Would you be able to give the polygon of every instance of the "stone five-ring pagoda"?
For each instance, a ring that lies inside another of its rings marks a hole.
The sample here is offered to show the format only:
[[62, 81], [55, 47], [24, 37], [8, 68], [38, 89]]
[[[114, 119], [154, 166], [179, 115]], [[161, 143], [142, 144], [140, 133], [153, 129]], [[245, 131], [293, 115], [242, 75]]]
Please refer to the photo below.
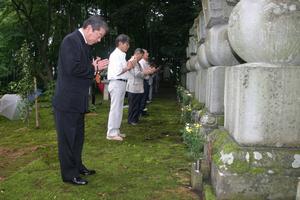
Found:
[[208, 163], [210, 171], [209, 181], [212, 185], [217, 199], [281, 199], [285, 200], [299, 198], [297, 194], [298, 177], [300, 177], [300, 0], [202, 0], [202, 9], [199, 14], [189, 32], [189, 43], [186, 51], [188, 60], [181, 70], [181, 84], [194, 95], [199, 102], [204, 103], [207, 110], [207, 115], [211, 117], [224, 115], [224, 126], [217, 127], [218, 134], [207, 134], [207, 143], [205, 147], [204, 163]]

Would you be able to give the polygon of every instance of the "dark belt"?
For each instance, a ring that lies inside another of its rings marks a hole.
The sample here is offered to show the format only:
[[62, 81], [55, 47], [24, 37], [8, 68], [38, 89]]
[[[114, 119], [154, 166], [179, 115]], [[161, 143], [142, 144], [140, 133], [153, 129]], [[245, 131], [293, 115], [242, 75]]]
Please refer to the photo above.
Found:
[[127, 80], [125, 79], [114, 79], [120, 81], [127, 82]]

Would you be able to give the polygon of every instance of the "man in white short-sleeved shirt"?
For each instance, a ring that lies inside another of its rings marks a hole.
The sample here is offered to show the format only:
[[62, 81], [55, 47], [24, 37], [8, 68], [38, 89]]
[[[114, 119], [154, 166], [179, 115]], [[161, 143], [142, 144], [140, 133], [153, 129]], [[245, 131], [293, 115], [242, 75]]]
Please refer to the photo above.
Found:
[[122, 141], [126, 134], [121, 134], [120, 129], [123, 113], [123, 106], [126, 89], [126, 84], [128, 77], [128, 71], [133, 68], [137, 61], [133, 58], [126, 62], [126, 53], [129, 48], [129, 38], [126, 34], [122, 34], [117, 37], [115, 42], [116, 44], [116, 49], [110, 54], [109, 61], [107, 77], [109, 81], [108, 89], [110, 96], [111, 100], [109, 116], [108, 120], [107, 137], [105, 137], [109, 140], [113, 140]]

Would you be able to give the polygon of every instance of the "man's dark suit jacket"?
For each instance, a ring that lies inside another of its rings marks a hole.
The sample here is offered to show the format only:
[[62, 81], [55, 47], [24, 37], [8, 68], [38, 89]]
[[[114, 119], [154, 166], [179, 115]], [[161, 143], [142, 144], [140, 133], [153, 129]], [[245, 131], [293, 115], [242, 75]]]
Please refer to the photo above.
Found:
[[90, 54], [90, 46], [86, 44], [84, 38], [78, 29], [65, 37], [61, 43], [58, 61], [58, 73], [55, 92], [53, 100], [53, 107], [60, 111], [81, 113], [85, 113], [88, 109], [88, 93], [90, 84], [94, 75], [94, 69], [91, 64], [92, 62]]

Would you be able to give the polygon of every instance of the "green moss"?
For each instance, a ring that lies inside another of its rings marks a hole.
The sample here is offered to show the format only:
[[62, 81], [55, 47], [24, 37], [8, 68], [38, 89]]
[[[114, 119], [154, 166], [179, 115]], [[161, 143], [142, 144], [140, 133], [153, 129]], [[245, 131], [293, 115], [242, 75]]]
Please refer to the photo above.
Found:
[[[141, 119], [140, 123], [136, 126], [127, 125], [127, 109], [124, 109], [123, 119], [121, 129], [127, 136], [124, 142], [117, 142], [109, 141], [105, 138], [109, 105], [107, 101], [103, 101], [102, 105], [96, 104], [96, 112], [86, 116], [85, 129], [86, 136], [83, 152], [83, 160], [87, 167], [94, 169], [98, 172], [93, 176], [86, 177], [89, 182], [89, 186], [77, 187], [61, 182], [57, 154], [57, 144], [55, 127], [51, 108], [41, 108], [41, 129], [34, 129], [34, 111], [28, 128], [21, 121], [10, 121], [0, 116], [0, 153], [0, 199], [86, 199], [90, 200], [99, 199], [126, 199], [131, 200], [164, 199], [168, 200], [181, 199], [198, 199], [190, 190], [183, 190], [183, 185], [189, 185], [189, 170], [188, 161], [185, 155], [185, 150], [179, 131], [182, 126], [180, 122], [180, 110], [174, 97], [169, 91], [174, 92], [169, 88], [165, 89], [161, 88], [161, 96], [154, 99], [148, 106], [149, 117]], [[7, 154], [2, 153], [8, 148]]]
[[210, 185], [204, 185], [204, 192], [205, 200], [216, 200], [216, 196], [214, 195], [212, 186]]
[[[231, 172], [240, 174], [243, 173], [249, 173], [255, 175], [263, 173], [266, 171], [265, 168], [253, 167], [250, 166], [249, 162], [251, 162], [251, 157], [248, 163], [244, 157], [245, 157], [245, 150], [244, 150], [234, 141], [232, 139], [229, 135], [228, 132], [224, 131], [217, 129], [219, 130], [215, 130], [212, 134], [213, 139], [214, 137], [213, 148], [213, 153], [212, 157], [214, 162], [217, 166], [221, 166], [226, 165], [226, 168]], [[234, 158], [233, 163], [229, 165], [230, 164], [224, 164], [221, 159], [221, 155], [220, 151], [226, 154], [232, 153]], [[250, 154], [249, 152], [249, 158], [250, 156], [251, 152]]]
[[224, 115], [221, 115], [217, 116], [217, 122], [218, 126], [224, 126]]
[[204, 108], [204, 104], [199, 102], [197, 99], [193, 98], [191, 103], [192, 105], [192, 109], [195, 110], [200, 110]]
[[252, 167], [250, 171], [249, 172], [254, 175], [261, 174], [266, 172], [266, 169], [264, 168], [256, 167]]

